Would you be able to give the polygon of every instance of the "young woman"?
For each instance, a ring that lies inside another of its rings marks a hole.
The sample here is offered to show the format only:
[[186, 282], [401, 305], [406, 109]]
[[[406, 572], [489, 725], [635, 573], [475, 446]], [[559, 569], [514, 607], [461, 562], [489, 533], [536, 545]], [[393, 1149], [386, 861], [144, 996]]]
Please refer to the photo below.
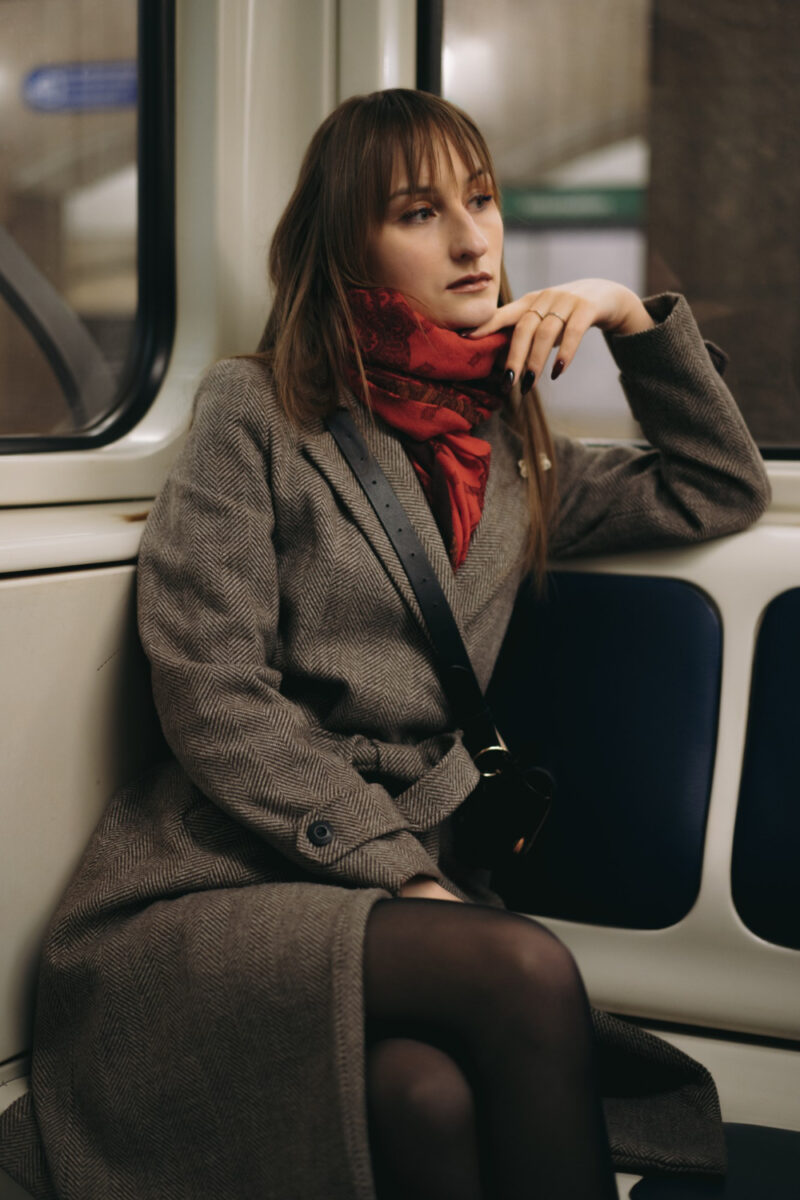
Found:
[[[520, 1196], [604, 1200], [616, 1196], [608, 1134], [617, 1168], [722, 1169], [721, 1136], [713, 1089], [699, 1067], [634, 1027], [589, 1010], [579, 974], [567, 948], [535, 921], [507, 911], [482, 874], [459, 861], [450, 820], [479, 777], [450, 713], [418, 608], [392, 548], [325, 424], [325, 415], [346, 406], [397, 493], [436, 571], [483, 685], [489, 680], [520, 580], [559, 555], [691, 542], [743, 528], [764, 510], [769, 490], [759, 456], [684, 299], [668, 294], [643, 302], [623, 286], [587, 279], [510, 298], [502, 267], [503, 230], [491, 157], [472, 121], [445, 101], [396, 89], [344, 102], [315, 134], [271, 250], [274, 305], [258, 355], [218, 363], [202, 381], [189, 437], [147, 522], [139, 563], [139, 618], [170, 758], [114, 798], [48, 933], [40, 978], [31, 1094], [6, 1113], [0, 1161], [38, 1197], [302, 1200], [517, 1200]], [[533, 386], [556, 348], [554, 376], [566, 371], [588, 327], [602, 328], [652, 449], [591, 450], [548, 433]], [[604, 1121], [594, 1058], [609, 1096]]]

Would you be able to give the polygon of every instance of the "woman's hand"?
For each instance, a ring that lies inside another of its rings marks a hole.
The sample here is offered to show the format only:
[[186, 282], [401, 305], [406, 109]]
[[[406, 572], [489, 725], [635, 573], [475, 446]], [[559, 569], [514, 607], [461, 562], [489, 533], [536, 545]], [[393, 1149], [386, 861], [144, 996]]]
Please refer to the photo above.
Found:
[[594, 325], [606, 332], [625, 334], [640, 332], [652, 328], [654, 323], [639, 297], [625, 286], [603, 279], [582, 279], [556, 287], [530, 292], [498, 309], [487, 322], [470, 331], [469, 338], [485, 336], [499, 329], [513, 326], [514, 330], [506, 363], [506, 380], [509, 391], [515, 379], [520, 379], [523, 393], [528, 391], [542, 372], [550, 353], [556, 345], [561, 349], [550, 378], [556, 379], [571, 362], [586, 331]]
[[454, 896], [441, 887], [433, 878], [422, 876], [416, 876], [401, 886], [397, 896], [404, 898], [424, 898], [462, 902], [459, 897]]

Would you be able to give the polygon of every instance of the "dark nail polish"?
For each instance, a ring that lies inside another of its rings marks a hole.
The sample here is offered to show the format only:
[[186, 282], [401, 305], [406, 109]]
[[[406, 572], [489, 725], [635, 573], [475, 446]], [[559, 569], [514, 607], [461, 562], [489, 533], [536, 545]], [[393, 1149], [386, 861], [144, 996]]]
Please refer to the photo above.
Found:
[[502, 384], [502, 390], [506, 393], [510, 392], [514, 382], [515, 377], [515, 373], [513, 369], [508, 369], [503, 373]]
[[551, 380], [554, 380], [558, 378], [564, 369], [565, 363], [563, 359], [558, 359], [553, 368], [551, 374]]
[[469, 337], [472, 331], [469, 329], [466, 329], [458, 331], [460, 337], [464, 338]]
[[535, 375], [533, 371], [527, 370], [523, 376], [521, 382], [521, 392], [524, 394], [528, 392], [533, 386], [535, 379]]

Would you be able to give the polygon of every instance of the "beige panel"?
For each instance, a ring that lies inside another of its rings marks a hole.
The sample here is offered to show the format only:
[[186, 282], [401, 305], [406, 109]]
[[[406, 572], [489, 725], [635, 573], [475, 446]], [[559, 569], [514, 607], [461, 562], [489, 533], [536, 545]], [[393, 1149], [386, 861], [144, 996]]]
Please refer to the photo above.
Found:
[[44, 569], [49, 570], [133, 561], [137, 554], [141, 535], [150, 506], [150, 500], [106, 504], [46, 506], [34, 508], [0, 510], [0, 576]]
[[273, 0], [267, 5], [254, 0], [218, 0], [217, 27], [217, 200], [215, 246], [218, 281], [218, 334], [220, 348], [226, 353], [248, 352], [256, 347], [268, 312], [267, 253], [273, 230], [293, 190], [303, 153], [314, 131], [335, 103], [336, 39], [334, 0]]
[[393, 87], [415, 88], [416, 84], [416, 37], [417, 9], [416, 0], [339, 0], [339, 15], [338, 99], [343, 100], [350, 96]]
[[132, 565], [0, 581], [0, 727], [4, 730], [0, 769], [0, 1062], [22, 1052], [28, 1042], [34, 972], [42, 933], [109, 795], [153, 758], [159, 741], [144, 657], [135, 636]]
[[708, 1038], [678, 1031], [669, 1032], [653, 1029], [655, 1033], [704, 1064], [714, 1077], [719, 1093], [723, 1119], [728, 1122], [774, 1126], [781, 1129], [800, 1130], [800, 1046], [796, 1049], [783, 1046], [741, 1042], [720, 1037]]

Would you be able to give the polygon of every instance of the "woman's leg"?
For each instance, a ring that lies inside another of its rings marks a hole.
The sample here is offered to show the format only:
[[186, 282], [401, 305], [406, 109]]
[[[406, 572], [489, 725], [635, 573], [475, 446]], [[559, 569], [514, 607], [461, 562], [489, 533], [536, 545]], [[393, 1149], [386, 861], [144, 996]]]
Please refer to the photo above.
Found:
[[[377, 1158], [376, 1177], [401, 1179], [397, 1196], [443, 1195], [425, 1189], [445, 1150], [451, 1160], [462, 1152], [474, 1166], [477, 1146], [482, 1175], [470, 1183], [472, 1190], [443, 1193], [492, 1200], [616, 1200], [617, 1193], [595, 1081], [590, 1021], [583, 983], [568, 949], [543, 927], [522, 916], [481, 905], [460, 905], [425, 899], [379, 900], [371, 911], [365, 936], [364, 975], [368, 1052], [368, 1096]], [[450, 1130], [449, 1147], [413, 1140], [418, 1111], [435, 1109], [439, 1087], [444, 1098], [441, 1126]], [[419, 1045], [431, 1044], [440, 1056], [416, 1057], [403, 1064], [399, 1047], [380, 1050], [381, 1039], [403, 1032]], [[471, 1109], [460, 1076], [473, 1094]], [[418, 1088], [419, 1077], [428, 1078], [427, 1092]], [[407, 1136], [391, 1137], [395, 1123]]]
[[481, 1190], [473, 1092], [456, 1060], [431, 1042], [401, 1035], [389, 1036], [387, 1029], [373, 1029], [367, 1052], [367, 1086], [370, 1139], [378, 1200], [483, 1200], [488, 1193]]

